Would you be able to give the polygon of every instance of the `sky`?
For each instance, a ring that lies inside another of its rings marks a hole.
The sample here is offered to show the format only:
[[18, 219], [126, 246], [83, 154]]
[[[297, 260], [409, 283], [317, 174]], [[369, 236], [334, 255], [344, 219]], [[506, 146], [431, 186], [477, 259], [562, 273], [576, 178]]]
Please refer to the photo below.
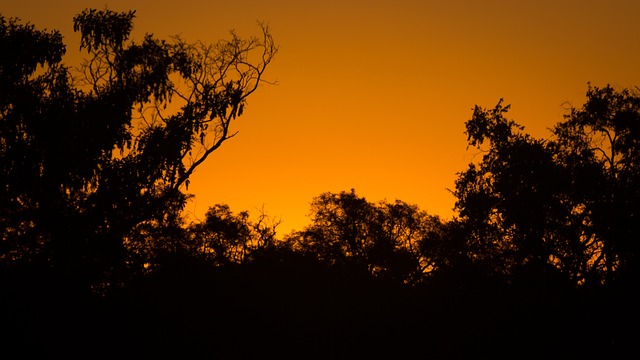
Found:
[[549, 136], [548, 129], [561, 120], [568, 106], [580, 106], [584, 101], [588, 82], [595, 86], [634, 87], [640, 84], [640, 0], [439, 1], [433, 0], [269, 0], [95, 1], [65, 0], [58, 1], [0, 0], [0, 12], [6, 17], [18, 17], [40, 28], [58, 29], [66, 39], [69, 63], [75, 61], [80, 37], [72, 31], [72, 17], [87, 7], [120, 11], [135, 10], [134, 41], [148, 32], [162, 38], [180, 34], [185, 40], [211, 42], [228, 37], [232, 28], [243, 38], [259, 34], [258, 20], [269, 24], [279, 50], [265, 77], [278, 85], [265, 85], [249, 97], [245, 113], [232, 127], [240, 133], [215, 152], [192, 176], [188, 192], [196, 195], [185, 210], [194, 219], [203, 219], [207, 208], [217, 203], [228, 203], [233, 211], [263, 212], [281, 222], [278, 233], [284, 234], [309, 224], [309, 202], [322, 193], [354, 190], [371, 202], [403, 200], [444, 219], [452, 218], [455, 199], [450, 193], [458, 172], [465, 170], [469, 162], [479, 159], [475, 149], [467, 149], [463, 123], [471, 117], [474, 105], [491, 108], [502, 98], [512, 106], [509, 115], [536, 137]]

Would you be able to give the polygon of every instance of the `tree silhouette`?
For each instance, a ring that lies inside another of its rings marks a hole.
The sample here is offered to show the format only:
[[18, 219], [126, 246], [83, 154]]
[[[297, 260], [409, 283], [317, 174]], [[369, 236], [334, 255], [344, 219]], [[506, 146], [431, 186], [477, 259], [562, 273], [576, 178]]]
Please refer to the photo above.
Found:
[[422, 252], [427, 248], [424, 244], [432, 233], [442, 226], [438, 217], [428, 215], [416, 207], [400, 201], [391, 204], [386, 202], [374, 204], [358, 196], [352, 188], [351, 192], [325, 193], [315, 198], [312, 203], [312, 224], [301, 231], [292, 233], [287, 240], [295, 250], [308, 254], [312, 254], [325, 263], [359, 273], [406, 283], [413, 283], [421, 281], [425, 272], [430, 272], [437, 266], [435, 257]]
[[41, 31], [12, 19], [0, 18], [0, 47], [3, 53], [0, 65], [0, 137], [0, 172], [2, 179], [0, 225], [3, 229], [1, 258], [4, 263], [38, 259], [63, 273], [84, 277], [83, 282], [106, 279], [126, 267], [133, 268], [143, 266], [132, 262], [130, 250], [138, 248], [132, 242], [151, 227], [178, 223], [179, 213], [186, 202], [189, 177], [207, 157], [235, 134], [231, 129], [232, 121], [243, 113], [247, 98], [263, 81], [263, 74], [277, 51], [268, 28], [263, 25], [261, 37], [242, 39], [232, 33], [232, 38], [214, 44], [188, 43], [178, 38], [162, 40], [147, 34], [141, 42], [130, 41], [134, 13], [89, 9], [74, 17], [74, 30], [81, 33], [80, 48], [88, 55], [78, 75], [60, 62], [65, 50], [60, 33]]
[[228, 205], [218, 204], [210, 208], [206, 214], [204, 222], [192, 224], [190, 228], [189, 247], [195, 247], [194, 253], [205, 258], [215, 266], [222, 266], [234, 264], [240, 265], [248, 263], [270, 248], [276, 247], [276, 229], [279, 223], [272, 221], [265, 213], [261, 214], [256, 222], [249, 221], [249, 214], [246, 210], [235, 215], [230, 209]]
[[640, 208], [640, 191], [637, 185], [640, 178], [640, 96], [637, 91], [623, 89], [618, 91], [610, 86], [599, 88], [590, 86], [587, 91], [587, 100], [581, 108], [572, 108], [565, 120], [557, 125], [553, 130], [558, 146], [558, 155], [571, 179], [571, 194], [574, 212], [580, 214], [583, 235], [596, 249], [591, 255], [592, 264], [605, 274], [606, 280], [610, 281], [620, 275], [638, 276], [640, 250], [638, 216]]
[[524, 128], [504, 117], [509, 108], [500, 102], [490, 111], [476, 106], [472, 119], [466, 123], [470, 145], [484, 150], [480, 163], [470, 165], [457, 179], [455, 193], [466, 236], [464, 247], [474, 262], [484, 264], [486, 270], [511, 281], [519, 276], [534, 277], [548, 285], [550, 278], [570, 280], [574, 285], [599, 285], [611, 281], [623, 271], [635, 271], [637, 252], [637, 226], [633, 225], [639, 202], [635, 184], [638, 179], [638, 157], [640, 153], [636, 130], [640, 123], [638, 97], [627, 90], [616, 91], [609, 86], [603, 89], [589, 87], [586, 104], [580, 109], [571, 109], [564, 121], [555, 126], [551, 140], [536, 139], [523, 132]]
[[254, 221], [247, 212], [235, 213], [225, 204], [212, 205], [202, 222], [187, 224], [180, 215], [187, 198], [188, 179], [195, 169], [234, 134], [230, 125], [243, 111], [247, 97], [256, 90], [277, 50], [265, 25], [259, 38], [242, 39], [235, 35], [212, 45], [146, 36], [139, 42], [130, 40], [135, 12], [86, 10], [73, 19], [87, 58], [77, 73], [61, 64], [65, 49], [60, 33], [43, 31], [0, 16], [0, 307], [4, 309], [0, 354], [15, 350], [20, 357], [63, 355], [214, 357], [252, 358], [274, 354], [287, 358], [409, 357], [420, 351], [436, 358], [503, 357], [518, 355], [537, 357], [617, 356], [636, 348], [638, 312], [637, 286], [640, 226], [637, 219], [640, 208], [640, 97], [636, 90], [588, 87], [585, 105], [571, 109], [546, 140], [532, 137], [506, 115], [509, 109], [501, 100], [493, 109], [476, 108], [466, 126], [469, 144], [483, 155], [457, 176], [454, 192], [459, 215], [447, 223], [404, 201], [371, 203], [354, 192], [322, 193], [311, 202], [311, 225], [277, 240], [276, 223], [263, 213]]
[[555, 232], [561, 224], [555, 223], [566, 217], [556, 195], [565, 184], [553, 157], [553, 153], [545, 141], [535, 139], [521, 132], [523, 128], [503, 115], [510, 109], [500, 101], [494, 109], [488, 110], [476, 107], [471, 120], [466, 123], [470, 146], [481, 147], [484, 143], [489, 145], [479, 164], [470, 164], [468, 169], [459, 176], [454, 194], [457, 198], [456, 206], [465, 222], [465, 227], [468, 231], [467, 244], [470, 253], [486, 266], [486, 270], [495, 272], [499, 276], [512, 276], [523, 268], [544, 272], [552, 270], [563, 259], [558, 242], [563, 240]]

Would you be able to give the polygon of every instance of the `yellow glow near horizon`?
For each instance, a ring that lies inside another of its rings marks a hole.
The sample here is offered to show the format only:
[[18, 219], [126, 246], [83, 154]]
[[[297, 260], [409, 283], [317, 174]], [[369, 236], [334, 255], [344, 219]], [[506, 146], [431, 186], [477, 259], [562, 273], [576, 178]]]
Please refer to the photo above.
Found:
[[18, 17], [41, 28], [58, 29], [65, 35], [70, 57], [77, 52], [78, 37], [72, 33], [72, 16], [87, 7], [136, 10], [135, 33], [137, 40], [147, 31], [161, 37], [179, 34], [188, 40], [216, 41], [235, 28], [241, 37], [257, 34], [256, 20], [268, 21], [280, 50], [266, 77], [279, 85], [262, 87], [250, 98], [245, 114], [234, 124], [239, 135], [222, 146], [192, 177], [189, 191], [197, 197], [186, 209], [198, 219], [214, 203], [228, 203], [234, 211], [264, 212], [281, 219], [280, 234], [302, 228], [308, 221], [309, 202], [322, 192], [354, 189], [371, 201], [401, 199], [449, 219], [455, 201], [446, 188], [453, 188], [456, 172], [464, 170], [475, 154], [466, 150], [464, 123], [471, 115], [474, 104], [492, 108], [501, 98], [513, 106], [510, 115], [535, 136], [547, 136], [546, 129], [562, 118], [564, 104], [581, 105], [588, 81], [597, 86], [631, 87], [640, 83], [640, 21], [640, 2], [632, 0], [592, 1], [427, 1], [423, 0], [345, 1], [302, 1], [285, 0], [263, 1], [76, 1], [57, 2], [35, 1], [2, 4], [0, 10], [6, 17]]

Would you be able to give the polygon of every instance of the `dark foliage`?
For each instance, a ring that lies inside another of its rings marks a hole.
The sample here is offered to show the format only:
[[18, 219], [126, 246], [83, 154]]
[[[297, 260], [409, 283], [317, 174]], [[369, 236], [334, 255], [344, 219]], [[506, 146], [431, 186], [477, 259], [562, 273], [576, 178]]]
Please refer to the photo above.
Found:
[[640, 96], [628, 90], [617, 91], [608, 86], [602, 89], [589, 86], [585, 105], [568, 113], [564, 121], [556, 125], [551, 139], [535, 139], [521, 131], [525, 128], [504, 117], [509, 107], [500, 103], [490, 111], [476, 107], [472, 119], [467, 122], [468, 144], [481, 148], [487, 144], [483, 158], [460, 175], [456, 183], [457, 208], [460, 212], [465, 240], [459, 245], [468, 253], [469, 261], [510, 282], [529, 281], [560, 285], [568, 282], [574, 286], [600, 286], [637, 277], [638, 240], [640, 235], [636, 220], [639, 202], [638, 191], [640, 149], [637, 138], [637, 128], [640, 124]]
[[[60, 62], [65, 51], [60, 34], [40, 31], [11, 19], [0, 18], [0, 46], [2, 53], [0, 69], [0, 176], [2, 180], [0, 226], [3, 230], [0, 260], [11, 267], [38, 260], [66, 277], [78, 277], [77, 282], [99, 287], [116, 285], [123, 274], [139, 271], [144, 264], [133, 261], [142, 258], [135, 250], [145, 246], [138, 243], [156, 228], [169, 229], [179, 227], [178, 218], [188, 196], [183, 191], [191, 174], [207, 157], [233, 135], [230, 125], [243, 111], [246, 99], [262, 81], [262, 75], [277, 50], [267, 28], [263, 27], [262, 37], [244, 40], [237, 37], [211, 45], [187, 43], [179, 39], [161, 40], [147, 34], [141, 43], [130, 41], [134, 12], [118, 13], [107, 10], [86, 10], [74, 18], [74, 30], [81, 32], [81, 49], [88, 55], [79, 74], [74, 74]], [[254, 52], [259, 60], [250, 62]], [[166, 110], [170, 102], [174, 112]]]
[[[247, 212], [234, 213], [223, 203], [210, 208], [203, 222], [185, 224], [180, 215], [186, 199], [189, 175], [233, 134], [229, 124], [243, 112], [246, 99], [262, 81], [262, 74], [277, 51], [265, 26], [261, 38], [233, 39], [210, 45], [161, 40], [147, 34], [140, 43], [130, 40], [135, 12], [85, 10], [73, 20], [87, 58], [76, 78], [61, 62], [65, 51], [61, 36], [0, 16], [0, 304], [1, 309], [0, 354], [5, 357], [126, 358], [252, 358], [263, 357], [337, 359], [358, 358], [538, 358], [619, 357], [635, 350], [639, 317], [637, 288], [640, 228], [637, 220], [640, 203], [640, 97], [634, 90], [588, 87], [586, 104], [570, 111], [548, 139], [535, 139], [506, 115], [509, 108], [500, 101], [492, 110], [476, 107], [467, 125], [468, 144], [483, 151], [483, 157], [459, 174], [454, 191], [459, 217], [446, 222], [402, 201], [371, 203], [354, 192], [324, 193], [311, 201], [311, 225], [280, 240], [276, 236], [277, 223], [263, 213], [254, 221]], [[255, 51], [259, 62], [248, 62]]]
[[436, 252], [427, 251], [432, 241], [442, 230], [443, 225], [437, 217], [429, 215], [415, 206], [399, 201], [393, 203], [381, 202], [374, 205], [352, 192], [342, 192], [338, 194], [324, 193], [312, 201], [312, 224], [302, 231], [291, 234], [286, 240], [292, 248], [304, 254], [315, 256], [324, 263], [353, 272], [367, 274], [377, 278], [390, 280], [394, 282], [414, 284], [419, 282], [437, 267]]

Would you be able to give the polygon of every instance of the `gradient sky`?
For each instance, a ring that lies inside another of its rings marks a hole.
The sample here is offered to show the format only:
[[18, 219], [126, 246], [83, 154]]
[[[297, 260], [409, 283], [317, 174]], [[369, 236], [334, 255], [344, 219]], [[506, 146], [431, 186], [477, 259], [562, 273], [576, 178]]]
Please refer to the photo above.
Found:
[[474, 104], [492, 108], [501, 98], [512, 105], [511, 116], [535, 136], [548, 136], [547, 129], [562, 118], [568, 103], [577, 106], [583, 103], [588, 81], [597, 86], [633, 87], [640, 83], [640, 0], [443, 1], [421, 0], [348, 1], [344, 0], [301, 1], [289, 0], [73, 1], [0, 1], [0, 11], [6, 17], [18, 17], [41, 28], [59, 29], [66, 38], [71, 63], [79, 45], [79, 37], [72, 32], [72, 17], [86, 7], [105, 8], [120, 11], [136, 9], [135, 39], [148, 32], [160, 37], [179, 34], [187, 40], [210, 42], [227, 37], [230, 29], [245, 37], [259, 33], [256, 20], [268, 21], [280, 51], [265, 76], [279, 85], [263, 87], [250, 97], [245, 113], [234, 126], [240, 134], [223, 145], [192, 177], [189, 191], [197, 196], [186, 210], [198, 219], [214, 203], [228, 203], [234, 211], [264, 212], [283, 221], [279, 228], [282, 235], [307, 224], [311, 198], [327, 191], [336, 192], [353, 188], [370, 201], [401, 199], [447, 219], [453, 216], [454, 199], [446, 189], [453, 187], [457, 172], [464, 170], [476, 152], [467, 149], [463, 123], [470, 118]]

